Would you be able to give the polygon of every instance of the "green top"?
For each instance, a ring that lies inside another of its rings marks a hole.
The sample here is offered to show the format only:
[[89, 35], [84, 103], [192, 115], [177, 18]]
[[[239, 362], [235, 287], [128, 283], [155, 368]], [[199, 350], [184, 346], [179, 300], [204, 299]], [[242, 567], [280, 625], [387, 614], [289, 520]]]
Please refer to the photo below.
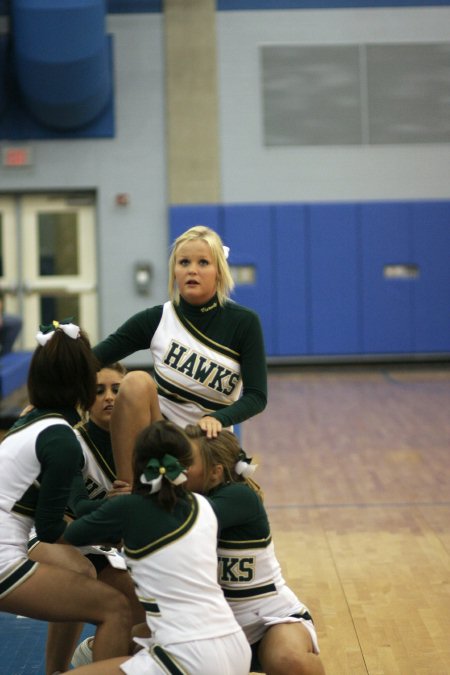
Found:
[[266, 511], [262, 501], [258, 494], [249, 486], [243, 482], [231, 483], [222, 484], [211, 490], [207, 496], [217, 517], [219, 525], [219, 543], [234, 542], [238, 548], [242, 545], [248, 546], [249, 542], [271, 538], [270, 527]]
[[[230, 349], [237, 353], [240, 366], [243, 385], [243, 392], [239, 400], [228, 406], [211, 413], [225, 427], [242, 422], [264, 410], [267, 402], [267, 372], [263, 337], [259, 317], [254, 311], [228, 300], [224, 306], [220, 306], [215, 297], [203, 306], [192, 305], [180, 298], [180, 304], [176, 306], [176, 311], [196, 329], [213, 341]], [[158, 305], [135, 314], [93, 349], [102, 366], [118, 361], [140, 350], [148, 349], [162, 316], [163, 305]]]
[[139, 494], [121, 495], [103, 501], [97, 509], [70, 524], [64, 535], [65, 539], [75, 547], [89, 544], [110, 543], [114, 545], [123, 540], [126, 553], [131, 557], [138, 558], [143, 557], [177, 539], [195, 522], [198, 506], [187, 492], [183, 497], [179, 498], [173, 510], [167, 513], [158, 503], [158, 495], [150, 495], [144, 496]]

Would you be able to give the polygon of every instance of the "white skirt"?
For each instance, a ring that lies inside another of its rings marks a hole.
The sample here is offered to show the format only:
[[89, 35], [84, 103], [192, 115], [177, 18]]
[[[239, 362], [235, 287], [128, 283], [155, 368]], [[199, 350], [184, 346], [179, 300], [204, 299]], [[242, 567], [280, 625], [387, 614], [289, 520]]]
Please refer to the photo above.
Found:
[[268, 628], [277, 624], [298, 622], [304, 624], [311, 636], [315, 653], [319, 654], [319, 648], [316, 630], [311, 619], [291, 616], [295, 614], [301, 614], [309, 611], [307, 607], [299, 601], [297, 597], [288, 586], [284, 586], [276, 594], [250, 600], [234, 600], [229, 602], [237, 621], [244, 631], [248, 641], [252, 645], [262, 639]]
[[32, 519], [24, 516], [0, 510], [0, 598], [5, 596], [22, 583], [37, 569], [38, 563], [31, 561], [28, 556], [28, 539], [33, 523]]
[[168, 645], [163, 647], [150, 639], [135, 641], [146, 645], [143, 649], [121, 665], [120, 669], [127, 675], [165, 675], [169, 672], [175, 675], [188, 675], [193, 673], [200, 675], [248, 675], [250, 669], [251, 655], [250, 647], [242, 631], [221, 637]]

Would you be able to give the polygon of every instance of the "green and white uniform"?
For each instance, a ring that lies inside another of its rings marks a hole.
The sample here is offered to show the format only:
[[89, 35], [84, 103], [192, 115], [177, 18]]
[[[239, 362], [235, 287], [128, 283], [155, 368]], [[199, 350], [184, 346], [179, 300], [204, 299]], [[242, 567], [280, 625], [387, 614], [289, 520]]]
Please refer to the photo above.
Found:
[[5, 437], [0, 446], [0, 597], [7, 594], [35, 571], [37, 565], [28, 558], [27, 549], [30, 532], [34, 524], [38, 538], [44, 542], [56, 542], [66, 529], [64, 514], [74, 476], [80, 473], [82, 458], [80, 445], [71, 427], [80, 419], [74, 409], [48, 410], [35, 409], [19, 419]]
[[85, 422], [81, 422], [76, 425], [74, 429], [81, 446], [84, 460], [82, 470], [82, 474], [90, 500], [91, 499], [103, 499], [111, 489], [116, 476], [111, 441], [110, 433], [99, 427], [91, 420]]
[[318, 653], [317, 635], [308, 609], [286, 584], [278, 561], [276, 557], [267, 514], [261, 499], [246, 483], [227, 483], [214, 488], [208, 495], [219, 522], [218, 554], [219, 566], [219, 582], [239, 624], [243, 629], [250, 644], [258, 642], [269, 627], [278, 623], [302, 622], [310, 632], [316, 653]]
[[183, 426], [189, 423], [196, 423], [203, 415], [210, 415], [218, 419], [225, 428], [241, 422], [264, 410], [267, 400], [267, 383], [265, 354], [261, 326], [257, 313], [228, 300], [222, 308], [214, 298], [202, 306], [190, 305], [181, 298], [179, 306], [169, 302], [140, 312], [129, 319], [118, 330], [96, 346], [93, 351], [103, 365], [120, 360], [139, 350], [150, 349], [158, 388], [161, 411], [169, 419]]
[[[78, 419], [74, 431], [80, 445], [82, 454], [81, 463], [81, 470], [74, 479], [66, 508], [66, 515], [73, 519], [90, 511], [98, 506], [91, 501], [105, 498], [110, 489], [115, 478], [114, 462], [112, 452], [110, 434], [96, 425], [92, 421], [82, 422]], [[107, 551], [92, 547], [88, 547], [80, 552], [87, 554], [91, 553], [111, 557], [118, 557], [117, 551]], [[40, 542], [34, 526], [31, 531], [28, 547], [29, 551], [33, 550]]]
[[[126, 673], [195, 673], [199, 675], [243, 675], [249, 671], [250, 649], [243, 633], [238, 625], [217, 581], [217, 558], [216, 554], [217, 520], [208, 501], [201, 496], [187, 493], [186, 497], [179, 499], [173, 511], [167, 512], [157, 504], [157, 495], [144, 496], [135, 494], [119, 496], [105, 502], [95, 511], [77, 520], [66, 529], [65, 538], [75, 546], [123, 539], [125, 556], [136, 587], [136, 592], [146, 611], [147, 622], [152, 634], [152, 640], [144, 642], [147, 648], [128, 661], [122, 668]], [[168, 658], [167, 670], [156, 664]]]
[[[80, 422], [73, 428], [82, 448], [83, 457], [82, 476], [86, 493], [86, 498], [96, 502], [89, 511], [96, 507], [98, 502], [106, 497], [116, 477], [110, 433], [96, 425], [91, 419], [86, 422]], [[125, 570], [126, 566], [123, 557], [115, 547], [95, 546], [86, 546], [78, 549], [94, 563], [98, 573], [109, 563], [115, 568]], [[80, 493], [81, 489], [75, 481], [69, 503], [68, 514], [75, 519], [80, 513], [80, 503], [84, 505], [83, 512], [88, 512], [84, 502], [80, 502]]]

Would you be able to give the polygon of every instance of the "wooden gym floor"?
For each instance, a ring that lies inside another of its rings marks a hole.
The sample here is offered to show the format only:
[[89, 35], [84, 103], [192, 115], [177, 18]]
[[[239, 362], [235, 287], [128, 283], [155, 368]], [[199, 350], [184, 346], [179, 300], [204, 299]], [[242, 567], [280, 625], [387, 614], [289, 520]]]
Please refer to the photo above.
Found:
[[317, 627], [322, 658], [328, 675], [450, 675], [450, 365], [446, 364], [416, 367], [382, 366], [370, 368], [273, 370], [269, 377], [269, 403], [265, 413], [243, 424], [243, 445], [260, 465], [255, 475], [264, 489], [276, 550], [288, 583], [311, 610]]
[[[243, 446], [260, 465], [255, 476], [263, 486], [277, 553], [287, 581], [312, 612], [318, 631], [322, 658], [328, 675], [450, 675], [450, 363], [406, 366], [272, 368], [269, 372], [269, 403], [265, 412], [241, 426]], [[45, 624], [0, 614], [0, 675], [43, 675]]]

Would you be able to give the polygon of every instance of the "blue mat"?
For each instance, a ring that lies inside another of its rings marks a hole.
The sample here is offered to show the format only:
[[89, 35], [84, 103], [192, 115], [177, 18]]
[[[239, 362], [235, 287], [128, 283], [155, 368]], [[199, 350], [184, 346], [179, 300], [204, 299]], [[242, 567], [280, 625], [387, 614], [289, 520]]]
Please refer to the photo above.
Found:
[[[45, 646], [47, 634], [47, 622], [17, 616], [12, 614], [0, 613], [0, 675], [45, 675]], [[94, 634], [96, 628], [86, 623], [80, 641]]]

